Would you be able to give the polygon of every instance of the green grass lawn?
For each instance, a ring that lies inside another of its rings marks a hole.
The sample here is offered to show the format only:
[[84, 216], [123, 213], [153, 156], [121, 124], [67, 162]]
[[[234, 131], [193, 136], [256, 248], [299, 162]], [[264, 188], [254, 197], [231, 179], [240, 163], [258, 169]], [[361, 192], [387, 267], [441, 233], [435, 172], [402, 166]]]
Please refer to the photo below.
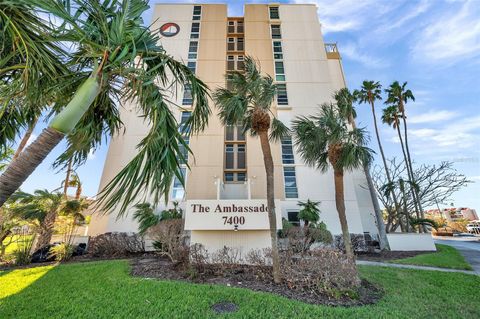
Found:
[[436, 244], [437, 252], [426, 254], [424, 254], [413, 257], [403, 259], [393, 260], [389, 261], [392, 263], [407, 264], [438, 267], [445, 268], [468, 270], [473, 270], [469, 263], [465, 261], [464, 257], [453, 247], [446, 245], [440, 244]]
[[[309, 305], [270, 294], [255, 292], [244, 289], [221, 286], [188, 284], [181, 282], [150, 280], [130, 276], [128, 261], [116, 261], [79, 263], [0, 272], [0, 318], [182, 318], [376, 318], [480, 318], [480, 277], [458, 273], [448, 273], [360, 266], [361, 276], [376, 284], [382, 286], [386, 293], [384, 298], [376, 305], [346, 308]], [[217, 317], [210, 309], [211, 305], [220, 301], [232, 301], [239, 305], [239, 312]]]

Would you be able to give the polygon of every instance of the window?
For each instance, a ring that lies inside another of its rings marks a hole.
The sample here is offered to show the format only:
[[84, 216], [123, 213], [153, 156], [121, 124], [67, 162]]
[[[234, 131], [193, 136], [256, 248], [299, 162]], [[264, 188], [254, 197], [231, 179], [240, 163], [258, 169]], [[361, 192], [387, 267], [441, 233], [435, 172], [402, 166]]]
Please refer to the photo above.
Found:
[[186, 84], [184, 88], [184, 97], [183, 95], [182, 105], [192, 105], [193, 101], [192, 95], [191, 88], [189, 84]]
[[198, 39], [199, 37], [200, 27], [200, 23], [196, 22], [194, 22], [193, 24], [192, 22], [191, 34], [191, 38], [194, 39]]
[[285, 195], [286, 198], [298, 198], [298, 192], [296, 180], [296, 176], [295, 167], [284, 167], [283, 169], [284, 173], [284, 177]]
[[235, 167], [235, 144], [226, 144], [225, 147], [225, 168], [228, 169], [234, 169]]
[[189, 49], [188, 58], [191, 59], [195, 59], [197, 58], [198, 46], [198, 42], [196, 41], [191, 41], [189, 45]]
[[[180, 200], [184, 198], [185, 193], [184, 188], [180, 180], [177, 176], [175, 176], [172, 189], [172, 196], [171, 196], [173, 200]], [[184, 167], [180, 168], [180, 173], [182, 176], [185, 183], [186, 173], [186, 169], [187, 168]]]
[[233, 143], [226, 143], [225, 146], [225, 169], [230, 170], [244, 170], [246, 167], [246, 148], [245, 144]]
[[185, 125], [190, 117], [191, 117], [191, 112], [189, 111], [185, 111], [181, 113], [181, 118], [179, 127], [179, 131], [183, 133], [189, 133], [189, 127], [185, 127]]
[[269, 7], [270, 19], [279, 19], [279, 7]]
[[181, 165], [185, 165], [188, 161], [188, 154], [189, 152], [187, 147], [185, 147], [189, 145], [189, 136], [187, 135], [186, 134], [183, 138], [184, 141], [186, 145], [182, 144], [179, 144], [179, 154], [181, 154], [181, 156], [178, 156], [177, 159], [180, 163]]
[[288, 105], [288, 98], [286, 84], [282, 83], [284, 84], [277, 84], [277, 104], [280, 105]]
[[245, 169], [246, 167], [245, 147], [245, 145], [243, 144], [238, 144], [237, 147], [237, 169]]
[[275, 77], [276, 81], [285, 81], [285, 74], [284, 65], [282, 61], [275, 61]]
[[299, 212], [297, 211], [288, 211], [288, 221], [292, 224], [296, 226], [300, 226], [300, 221], [298, 217]]
[[227, 56], [227, 71], [231, 71], [235, 70], [235, 60], [234, 56]]
[[227, 50], [230, 51], [234, 51], [235, 49], [235, 38], [228, 38], [227, 43]]
[[244, 57], [242, 56], [238, 56], [237, 59], [237, 70], [244, 70]]
[[239, 125], [227, 125], [225, 128], [225, 140], [228, 141], [245, 141], [245, 136], [243, 133], [243, 128], [241, 124], [237, 124]]
[[235, 22], [233, 21], [228, 21], [228, 33], [235, 33]]
[[237, 33], [244, 33], [244, 25], [243, 21], [237, 21]]
[[201, 15], [201, 6], [194, 6], [193, 11], [193, 15]]
[[283, 59], [283, 55], [282, 44], [280, 41], [273, 41], [273, 47], [274, 55], [274, 59], [279, 59], [279, 60]]
[[271, 25], [271, 34], [273, 39], [281, 39], [281, 34], [280, 25]]
[[200, 15], [194, 15], [192, 19], [195, 21], [201, 20], [200, 19]]
[[237, 51], [243, 51], [244, 49], [244, 38], [237, 38]]
[[282, 159], [282, 163], [285, 164], [294, 164], [294, 158], [292, 141], [291, 137], [285, 137], [281, 139]]
[[196, 72], [196, 62], [194, 61], [188, 61], [187, 67], [194, 73]]

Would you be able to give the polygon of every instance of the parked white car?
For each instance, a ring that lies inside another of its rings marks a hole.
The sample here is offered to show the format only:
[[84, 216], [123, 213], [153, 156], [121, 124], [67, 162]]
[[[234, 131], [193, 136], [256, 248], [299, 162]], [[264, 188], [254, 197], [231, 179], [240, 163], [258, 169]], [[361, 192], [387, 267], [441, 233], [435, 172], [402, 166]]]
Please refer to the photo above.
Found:
[[467, 231], [472, 234], [480, 234], [480, 220], [476, 220], [471, 222], [466, 225]]

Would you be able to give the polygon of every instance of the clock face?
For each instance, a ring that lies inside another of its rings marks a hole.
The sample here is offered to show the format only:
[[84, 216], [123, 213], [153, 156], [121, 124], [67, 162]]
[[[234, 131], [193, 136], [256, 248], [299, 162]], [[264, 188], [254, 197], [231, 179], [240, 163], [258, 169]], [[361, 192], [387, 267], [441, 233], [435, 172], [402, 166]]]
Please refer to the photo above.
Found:
[[163, 24], [160, 28], [160, 32], [163, 36], [168, 37], [172, 37], [178, 34], [180, 30], [180, 27], [175, 23], [168, 22], [170, 23], [168, 23]]

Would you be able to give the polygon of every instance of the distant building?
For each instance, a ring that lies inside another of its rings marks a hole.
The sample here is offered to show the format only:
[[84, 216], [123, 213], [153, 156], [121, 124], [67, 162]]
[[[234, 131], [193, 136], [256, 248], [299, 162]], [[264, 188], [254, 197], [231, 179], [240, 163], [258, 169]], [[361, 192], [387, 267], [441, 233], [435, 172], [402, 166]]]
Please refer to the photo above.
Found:
[[442, 217], [449, 221], [456, 221], [462, 219], [467, 220], [471, 220], [471, 221], [479, 219], [475, 209], [468, 208], [464, 207], [458, 208], [445, 208], [440, 210], [436, 209], [429, 210], [425, 213], [434, 217]]

